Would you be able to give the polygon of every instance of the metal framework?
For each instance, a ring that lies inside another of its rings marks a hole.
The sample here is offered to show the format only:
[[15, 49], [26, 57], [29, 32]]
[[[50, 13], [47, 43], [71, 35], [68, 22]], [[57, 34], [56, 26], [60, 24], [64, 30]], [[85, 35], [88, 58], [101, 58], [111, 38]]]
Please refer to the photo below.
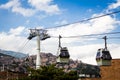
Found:
[[39, 69], [41, 64], [40, 50], [40, 41], [42, 40], [44, 40], [51, 37], [47, 34], [47, 30], [41, 29], [30, 29], [30, 34], [28, 38], [30, 40], [35, 37], [37, 37], [37, 43], [38, 49], [37, 47], [38, 52], [36, 58], [36, 69]]

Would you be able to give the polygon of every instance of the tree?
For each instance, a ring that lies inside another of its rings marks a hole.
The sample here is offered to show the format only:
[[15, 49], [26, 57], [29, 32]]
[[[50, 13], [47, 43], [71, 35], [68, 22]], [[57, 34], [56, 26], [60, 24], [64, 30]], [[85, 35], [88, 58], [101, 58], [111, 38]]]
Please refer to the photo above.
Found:
[[26, 80], [78, 80], [78, 76], [76, 71], [71, 71], [67, 73], [62, 70], [64, 69], [56, 68], [55, 65], [51, 65], [49, 66], [41, 66], [41, 68], [36, 70], [32, 69], [30, 69], [31, 75], [26, 78], [27, 79], [22, 79], [20, 80], [24, 80], [28, 79]]

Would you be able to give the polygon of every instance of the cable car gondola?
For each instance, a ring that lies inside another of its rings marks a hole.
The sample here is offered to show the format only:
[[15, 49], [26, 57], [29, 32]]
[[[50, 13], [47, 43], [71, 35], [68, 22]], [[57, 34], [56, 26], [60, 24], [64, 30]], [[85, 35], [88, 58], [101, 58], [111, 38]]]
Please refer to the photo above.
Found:
[[111, 65], [111, 62], [112, 58], [108, 49], [107, 48], [107, 47], [106, 38], [107, 40], [106, 36], [102, 39], [105, 39], [105, 48], [104, 49], [102, 48], [98, 49], [96, 56], [96, 60], [98, 65], [101, 66], [107, 66]]
[[67, 47], [61, 47], [60, 50], [59, 55], [57, 59], [58, 59], [57, 62], [62, 63], [68, 63], [69, 61], [69, 57], [70, 57]]
[[69, 52], [67, 48], [68, 47], [61, 47], [60, 37], [61, 38], [63, 37], [59, 36], [59, 46], [57, 58], [57, 63], [68, 63], [69, 61], [69, 56], [70, 58]]
[[98, 49], [96, 57], [97, 64], [100, 66], [102, 65], [106, 66], [104, 65], [111, 65], [111, 60], [112, 58], [109, 51], [102, 48], [101, 48], [99, 49]]

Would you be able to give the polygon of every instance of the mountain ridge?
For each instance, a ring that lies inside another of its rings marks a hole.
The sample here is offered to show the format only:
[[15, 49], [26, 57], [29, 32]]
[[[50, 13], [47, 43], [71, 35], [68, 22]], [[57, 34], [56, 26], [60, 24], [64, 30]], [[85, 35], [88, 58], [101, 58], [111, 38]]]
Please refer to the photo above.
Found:
[[3, 54], [8, 55], [13, 57], [18, 58], [26, 57], [28, 55], [20, 52], [16, 52], [14, 51], [4, 50], [0, 49], [0, 53]]

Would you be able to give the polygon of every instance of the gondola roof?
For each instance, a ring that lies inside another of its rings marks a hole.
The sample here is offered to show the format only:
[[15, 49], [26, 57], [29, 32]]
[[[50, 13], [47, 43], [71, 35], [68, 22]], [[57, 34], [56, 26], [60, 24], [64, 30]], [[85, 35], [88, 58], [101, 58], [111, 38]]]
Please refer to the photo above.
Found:
[[60, 49], [60, 52], [59, 57], [62, 58], [69, 58], [70, 57], [67, 47], [64, 47]]
[[98, 49], [96, 57], [96, 59], [102, 59], [107, 60], [111, 60], [112, 58], [110, 54], [109, 50], [104, 49], [100, 48], [102, 49]]

